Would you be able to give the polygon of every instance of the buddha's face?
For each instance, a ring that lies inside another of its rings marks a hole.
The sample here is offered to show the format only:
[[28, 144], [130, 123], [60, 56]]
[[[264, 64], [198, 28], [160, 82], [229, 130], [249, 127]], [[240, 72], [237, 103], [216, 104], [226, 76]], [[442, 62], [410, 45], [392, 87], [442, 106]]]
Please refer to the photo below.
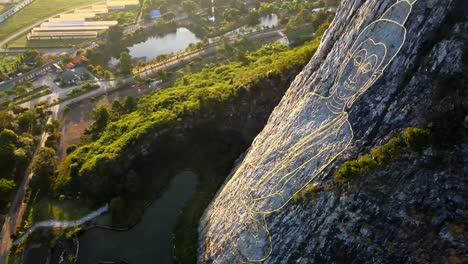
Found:
[[353, 96], [362, 89], [366, 89], [376, 81], [380, 77], [381, 73], [378, 69], [385, 58], [387, 49], [384, 43], [377, 43], [371, 39], [367, 39], [360, 44], [358, 48], [353, 51], [348, 52], [345, 62], [341, 66], [338, 78], [337, 94], [341, 99], [346, 100]]

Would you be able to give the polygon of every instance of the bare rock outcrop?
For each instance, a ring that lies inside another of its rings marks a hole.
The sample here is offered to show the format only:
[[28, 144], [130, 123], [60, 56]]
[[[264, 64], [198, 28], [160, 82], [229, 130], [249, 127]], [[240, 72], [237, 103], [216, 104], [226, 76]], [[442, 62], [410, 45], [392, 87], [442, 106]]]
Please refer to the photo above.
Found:
[[[233, 170], [229, 178], [202, 217], [199, 229], [198, 263], [422, 263], [463, 263], [468, 253], [466, 216], [467, 206], [468, 145], [466, 123], [468, 119], [467, 59], [468, 25], [466, 18], [467, 4], [462, 0], [342, 0], [333, 23], [327, 31], [315, 56], [297, 77], [270, 117], [268, 123]], [[422, 153], [409, 153], [387, 166], [372, 171], [347, 185], [317, 193], [313, 199], [294, 203], [291, 198], [309, 184], [323, 185], [329, 181], [334, 170], [345, 161], [358, 156], [381, 144], [403, 129], [412, 126], [426, 127], [445, 126], [454, 133], [450, 136], [450, 147], [431, 147]]]

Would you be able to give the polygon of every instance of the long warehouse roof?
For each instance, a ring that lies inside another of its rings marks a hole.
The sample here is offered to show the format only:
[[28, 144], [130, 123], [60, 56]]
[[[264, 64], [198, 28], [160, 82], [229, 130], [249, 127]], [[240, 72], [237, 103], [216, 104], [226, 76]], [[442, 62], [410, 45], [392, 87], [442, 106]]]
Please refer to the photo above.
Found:
[[99, 4], [95, 5], [93, 5], [90, 7], [94, 10], [95, 9], [107, 9], [107, 5], [103, 4]]
[[75, 32], [71, 31], [69, 32], [37, 32], [31, 33], [28, 35], [33, 36], [66, 36], [64, 35], [71, 36], [75, 35], [80, 36], [85, 35], [96, 36], [98, 35], [97, 32], [93, 31], [85, 31]]
[[80, 18], [76, 17], [74, 18], [51, 18], [47, 21], [50, 22], [65, 22], [63, 21], [72, 22], [83, 21], [87, 20], [84, 18]]
[[59, 31], [97, 31], [104, 30], [109, 28], [109, 26], [85, 26], [81, 27], [38, 27], [33, 29], [32, 32], [40, 32]]
[[107, 1], [107, 6], [121, 6], [134, 5], [138, 5], [139, 3], [139, 1], [137, 0], [133, 1], [134, 0], [130, 1]]
[[91, 13], [104, 14], [108, 13], [109, 10], [106, 8], [104, 9], [76, 9], [74, 12], [78, 14], [83, 13]]
[[66, 13], [68, 14], [63, 14], [59, 16], [62, 18], [74, 18], [78, 17], [83, 18], [92, 18], [96, 16], [96, 13]]
[[101, 26], [113, 26], [118, 24], [118, 21], [62, 21], [60, 22], [46, 22], [41, 24], [40, 27], [72, 27]]

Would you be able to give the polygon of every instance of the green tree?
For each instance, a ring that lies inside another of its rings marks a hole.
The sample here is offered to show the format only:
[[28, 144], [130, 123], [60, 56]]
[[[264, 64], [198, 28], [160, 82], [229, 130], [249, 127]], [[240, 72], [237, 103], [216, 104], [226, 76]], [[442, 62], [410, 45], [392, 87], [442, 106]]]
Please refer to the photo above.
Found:
[[77, 149], [77, 146], [74, 144], [69, 145], [66, 149], [66, 153], [69, 154], [73, 152], [73, 151]]
[[38, 152], [33, 161], [31, 165], [31, 169], [33, 174], [33, 176], [30, 183], [32, 188], [37, 190], [48, 191], [54, 177], [54, 173], [57, 165], [57, 158], [55, 154], [55, 150], [47, 147], [42, 147]]
[[16, 148], [16, 144], [18, 140], [18, 138], [14, 131], [5, 129], [0, 133], [0, 171], [2, 177], [11, 178], [13, 175], [15, 168], [15, 157], [14, 152]]
[[46, 147], [51, 148], [55, 150], [59, 149], [58, 148], [59, 134], [57, 133], [55, 133], [48, 136], [46, 141], [45, 144]]
[[175, 17], [175, 13], [171, 11], [167, 12], [164, 16], [165, 20], [168, 21], [172, 21]]
[[49, 133], [55, 133], [59, 132], [60, 126], [60, 122], [58, 120], [54, 119], [51, 121], [52, 122], [47, 124], [45, 130]]
[[16, 186], [16, 185], [13, 180], [9, 180], [4, 178], [1, 178], [0, 181], [0, 200], [3, 204], [4, 203], [9, 201], [9, 198], [13, 190]]
[[120, 54], [119, 69], [120, 73], [124, 75], [129, 75], [132, 71], [132, 66], [133, 68], [131, 57], [128, 52], [121, 52]]
[[110, 117], [108, 109], [106, 105], [100, 105], [93, 110], [91, 114], [93, 121], [94, 119], [93, 127], [92, 127], [95, 131], [99, 132], [103, 130], [106, 127]]
[[25, 132], [32, 133], [34, 127], [36, 122], [36, 114], [35, 112], [31, 110], [28, 110], [19, 115], [18, 120], [19, 127], [20, 131]]
[[1, 111], [0, 114], [0, 131], [1, 131], [6, 128], [8, 129], [12, 129], [15, 120], [14, 116], [7, 112]]
[[130, 96], [125, 96], [123, 100], [123, 105], [126, 113], [129, 113], [136, 110], [136, 102], [135, 98]]
[[61, 56], [61, 60], [62, 64], [65, 64], [63, 65], [70, 63], [73, 59], [71, 55], [67, 53], [66, 53], [62, 55]]
[[411, 127], [406, 129], [402, 132], [402, 136], [407, 146], [412, 150], [416, 152], [423, 150], [425, 146], [426, 147], [429, 142], [429, 133], [427, 130], [419, 128]]
[[28, 163], [30, 156], [28, 152], [25, 148], [19, 148], [14, 151], [14, 156], [16, 167], [17, 168], [25, 168]]
[[190, 0], [184, 0], [182, 3], [182, 7], [184, 10], [186, 12], [190, 14], [197, 12], [198, 6], [194, 1]]
[[167, 71], [163, 70], [164, 69], [159, 69], [156, 74], [158, 78], [162, 80], [162, 81], [166, 81], [168, 79], [168, 75]]
[[112, 116], [113, 120], [115, 120], [119, 118], [125, 111], [124, 107], [121, 102], [117, 99], [115, 99], [112, 103], [111, 107], [112, 111]]
[[122, 26], [120, 25], [114, 25], [116, 26], [111, 26], [108, 31], [107, 38], [108, 42], [112, 43], [116, 42], [120, 42], [123, 36], [124, 32], [124, 30]]
[[106, 45], [110, 51], [113, 55], [117, 56], [121, 48], [121, 42], [124, 34], [124, 30], [122, 26], [120, 25], [116, 25], [109, 28], [107, 36], [107, 41]]
[[0, 134], [0, 142], [5, 143], [9, 143], [16, 144], [18, 140], [18, 137], [14, 131], [8, 129], [4, 129]]

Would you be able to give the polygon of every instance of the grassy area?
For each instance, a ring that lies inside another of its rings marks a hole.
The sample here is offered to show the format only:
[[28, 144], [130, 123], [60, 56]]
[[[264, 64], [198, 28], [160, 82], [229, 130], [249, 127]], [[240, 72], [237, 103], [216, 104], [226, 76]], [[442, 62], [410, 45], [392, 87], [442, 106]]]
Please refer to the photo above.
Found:
[[72, 0], [68, 1], [58, 0], [36, 0], [28, 6], [23, 9], [11, 17], [6, 21], [0, 25], [0, 40], [3, 40], [12, 34], [21, 30], [26, 27], [31, 26], [49, 17], [62, 12], [78, 7], [102, 1], [103, 0]]
[[27, 33], [8, 43], [8, 48], [62, 48], [64, 47], [69, 48], [74, 46], [79, 47], [91, 41], [89, 40], [80, 39], [74, 40], [68, 40], [70, 39], [64, 40], [34, 40], [28, 41], [26, 37]]
[[12, 72], [16, 66], [20, 64], [23, 57], [23, 54], [17, 53], [0, 53], [0, 70], [2, 71], [7, 70], [4, 72]]
[[86, 215], [91, 212], [91, 208], [82, 202], [73, 201], [67, 200], [58, 200], [43, 198], [32, 206], [33, 214], [33, 222], [43, 221], [51, 219], [62, 220], [75, 220], [80, 218]]
[[17, 256], [12, 253], [14, 252], [11, 252], [7, 257], [5, 261], [5, 264], [19, 264], [20, 262], [20, 258]]
[[135, 23], [137, 20], [139, 9], [137, 8], [133, 8], [129, 10], [122, 10], [110, 12], [106, 14], [99, 15], [96, 20], [116, 20], [120, 23], [119, 24], [125, 27]]

